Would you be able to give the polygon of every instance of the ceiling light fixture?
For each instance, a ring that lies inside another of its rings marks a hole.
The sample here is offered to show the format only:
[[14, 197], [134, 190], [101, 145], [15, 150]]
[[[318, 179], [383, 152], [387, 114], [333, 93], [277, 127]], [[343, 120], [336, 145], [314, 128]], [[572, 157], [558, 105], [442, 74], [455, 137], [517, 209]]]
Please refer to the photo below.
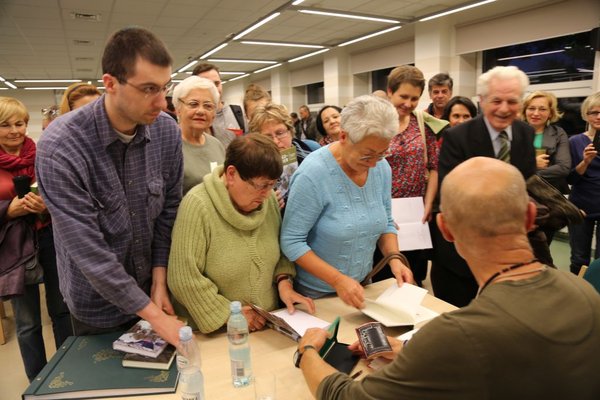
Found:
[[303, 56], [298, 57], [288, 60], [289, 63], [291, 63], [316, 55], [326, 52], [330, 50], [329, 48], [324, 48], [326, 49], [318, 50], [318, 51], [303, 55]]
[[320, 49], [325, 48], [325, 46], [319, 45], [308, 44], [294, 43], [279, 42], [269, 41], [241, 41], [242, 44], [258, 45], [275, 46], [291, 47], [310, 48]]
[[206, 58], [211, 55], [222, 49], [228, 45], [228, 43], [222, 43], [222, 44], [207, 52], [198, 58], [202, 59]]
[[188, 69], [190, 68], [199, 62], [198, 60], [194, 60], [190, 62], [183, 67], [176, 71], [179, 73], [183, 72]]
[[290, 5], [294, 6], [298, 5], [304, 2], [306, 0], [296, 0]]
[[339, 44], [338, 47], [342, 47], [361, 41], [377, 36], [396, 30], [401, 28], [401, 26], [396, 26], [380, 31], [361, 37]]
[[7, 87], [8, 86], [13, 89], [17, 89], [17, 86], [16, 86], [10, 82], [5, 80], [4, 83]]
[[233, 40], [237, 40], [241, 38], [256, 29], [282, 14], [279, 12], [275, 12], [277, 13], [272, 14], [264, 19], [253, 25], [240, 33], [233, 38]]
[[468, 4], [464, 6], [438, 13], [419, 19], [419, 22], [429, 21], [430, 20], [462, 11], [497, 1], [495, 0], [483, 0], [485, 1], [475, 2], [477, 3]]
[[247, 63], [268, 64], [276, 64], [277, 62], [278, 61], [264, 60], [256, 60], [236, 59], [208, 59], [209, 62], [233, 63]]
[[550, 51], [544, 52], [527, 54], [518, 56], [506, 57], [496, 59], [499, 61], [511, 60], [538, 56], [552, 54], [566, 52], [564, 51], [566, 50], [562, 49], [560, 50]]
[[3, 82], [6, 80], [4, 78], [0, 76], [0, 81]]
[[15, 80], [15, 82], [22, 83], [73, 83], [80, 82], [83, 80], [77, 79], [73, 80], [72, 78], [71, 80], [67, 79], [62, 80], [60, 79], [50, 79], [46, 80], [42, 79], [32, 79], [30, 80]]
[[225, 72], [221, 71], [220, 74], [221, 75], [243, 75], [247, 73], [245, 72]]
[[239, 76], [236, 77], [228, 80], [228, 82], [234, 81], [240, 79], [244, 78], [250, 75], [251, 74], [246, 73], [246, 74]]
[[23, 89], [28, 90], [65, 90], [68, 88], [66, 87], [26, 87]]
[[274, 68], [278, 67], [282, 65], [281, 63], [277, 63], [279, 64], [272, 65], [255, 71], [252, 73], [260, 73]]
[[382, 22], [384, 23], [397, 24], [401, 22], [398, 20], [389, 19], [371, 16], [363, 15], [348, 14], [330, 11], [309, 9], [301, 9], [297, 11], [302, 13], [309, 14], [328, 16], [352, 19], [369, 20], [367, 21]]

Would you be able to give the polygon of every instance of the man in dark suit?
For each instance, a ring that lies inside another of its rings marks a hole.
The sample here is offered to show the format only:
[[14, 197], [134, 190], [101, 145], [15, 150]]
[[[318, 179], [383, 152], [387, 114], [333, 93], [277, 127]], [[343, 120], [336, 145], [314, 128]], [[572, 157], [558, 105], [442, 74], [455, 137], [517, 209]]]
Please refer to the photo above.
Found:
[[[477, 88], [480, 98], [480, 103], [483, 114], [471, 120], [447, 130], [444, 134], [443, 143], [441, 147], [438, 170], [440, 187], [446, 175], [460, 163], [473, 157], [481, 156], [501, 159], [514, 165], [521, 173], [525, 179], [534, 174], [536, 169], [534, 144], [534, 130], [527, 124], [517, 119], [521, 107], [523, 94], [529, 83], [527, 76], [515, 67], [496, 67], [479, 76]], [[436, 226], [432, 228], [432, 237], [434, 252], [431, 275], [432, 286], [436, 296], [459, 307], [467, 305], [477, 294], [478, 286], [465, 261], [458, 254], [453, 244], [445, 240]], [[489, 209], [490, 218], [495, 210]], [[490, 186], [495, 183], [490, 179]]]

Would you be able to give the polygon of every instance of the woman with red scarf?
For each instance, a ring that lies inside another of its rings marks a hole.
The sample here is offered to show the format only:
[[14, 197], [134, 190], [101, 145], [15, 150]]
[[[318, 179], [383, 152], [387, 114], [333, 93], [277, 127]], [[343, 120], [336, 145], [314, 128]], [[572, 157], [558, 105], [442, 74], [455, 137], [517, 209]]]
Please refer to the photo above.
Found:
[[7, 97], [0, 97], [0, 298], [11, 299], [17, 330], [17, 339], [28, 379], [32, 381], [46, 363], [46, 355], [42, 333], [39, 282], [28, 282], [25, 272], [25, 265], [32, 265], [32, 252], [43, 269], [47, 306], [52, 322], [57, 349], [72, 332], [69, 311], [59, 290], [59, 286], [53, 237], [46, 206], [39, 195], [31, 191], [25, 194], [19, 189], [19, 197], [14, 184], [18, 181], [25, 182], [23, 192], [27, 192], [29, 184], [35, 182], [34, 167], [36, 147], [32, 139], [27, 137], [27, 127], [29, 115], [24, 105], [18, 100]]

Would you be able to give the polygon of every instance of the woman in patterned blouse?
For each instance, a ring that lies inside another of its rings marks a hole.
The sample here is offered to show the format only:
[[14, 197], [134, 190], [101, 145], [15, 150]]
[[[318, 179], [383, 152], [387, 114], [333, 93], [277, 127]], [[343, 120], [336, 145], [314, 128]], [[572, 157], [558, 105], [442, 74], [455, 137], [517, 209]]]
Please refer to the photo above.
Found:
[[[397, 110], [400, 126], [399, 133], [392, 138], [389, 149], [389, 154], [386, 158], [392, 169], [392, 198], [423, 197], [425, 211], [421, 222], [426, 223], [431, 219], [432, 205], [437, 192], [438, 180], [437, 172], [439, 151], [435, 135], [428, 125], [424, 123], [424, 135], [420, 130], [417, 117], [414, 112], [425, 87], [425, 80], [423, 74], [418, 68], [411, 66], [399, 66], [392, 70], [388, 76], [387, 89], [388, 98]], [[422, 251], [403, 252], [407, 257], [411, 265], [415, 279], [419, 283], [425, 278], [426, 272], [427, 260]]]

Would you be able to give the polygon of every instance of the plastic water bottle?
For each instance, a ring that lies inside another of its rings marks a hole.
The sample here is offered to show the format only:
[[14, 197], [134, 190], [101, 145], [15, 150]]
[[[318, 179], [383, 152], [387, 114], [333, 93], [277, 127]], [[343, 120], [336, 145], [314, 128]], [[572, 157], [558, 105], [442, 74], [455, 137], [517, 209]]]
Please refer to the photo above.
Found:
[[176, 359], [178, 370], [180, 374], [179, 381], [182, 400], [204, 400], [204, 380], [201, 368], [201, 361], [199, 349], [193, 338], [192, 330], [188, 325], [180, 328], [179, 334], [180, 342]]
[[242, 387], [250, 384], [252, 376], [249, 341], [249, 333], [247, 321], [241, 312], [241, 304], [238, 300], [230, 303], [230, 309], [231, 313], [227, 323], [227, 331], [229, 343], [229, 349], [231, 365], [232, 381], [234, 387]]

